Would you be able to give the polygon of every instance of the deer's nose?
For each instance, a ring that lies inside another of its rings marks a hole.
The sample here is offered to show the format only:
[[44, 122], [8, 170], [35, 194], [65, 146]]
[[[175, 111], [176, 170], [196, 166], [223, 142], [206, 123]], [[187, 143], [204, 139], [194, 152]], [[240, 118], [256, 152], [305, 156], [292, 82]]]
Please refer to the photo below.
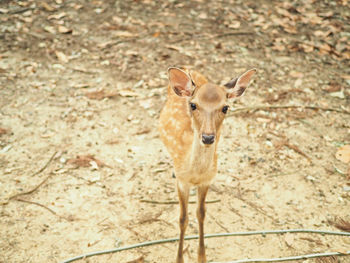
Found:
[[211, 144], [213, 143], [215, 139], [215, 135], [211, 134], [202, 134], [202, 142], [205, 144]]

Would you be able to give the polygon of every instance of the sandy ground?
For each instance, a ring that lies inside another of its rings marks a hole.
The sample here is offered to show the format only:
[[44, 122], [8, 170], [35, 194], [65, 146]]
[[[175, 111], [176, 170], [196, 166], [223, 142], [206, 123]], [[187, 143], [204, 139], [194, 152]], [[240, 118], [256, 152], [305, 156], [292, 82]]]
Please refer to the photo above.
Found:
[[[166, 71], [169, 66], [186, 65], [200, 71], [215, 83], [222, 83], [252, 67], [258, 68], [258, 73], [244, 97], [232, 103], [219, 146], [219, 171], [206, 199], [219, 201], [207, 205], [206, 233], [217, 233], [259, 230], [300, 228], [326, 230], [337, 230], [334, 224], [339, 218], [350, 221], [350, 165], [336, 158], [338, 148], [350, 143], [350, 115], [343, 112], [350, 112], [349, 29], [350, 10], [347, 1], [295, 1], [291, 2], [249, 1], [173, 1], [160, 4], [155, 1], [31, 1], [0, 1], [0, 10], [0, 262], [58, 262], [85, 253], [147, 241], [178, 236], [178, 205], [160, 203], [177, 200], [170, 158], [158, 137], [157, 122], [160, 110], [166, 99]], [[309, 234], [281, 235], [218, 238], [206, 240], [208, 260], [221, 262], [246, 258], [266, 258], [350, 250], [350, 238]], [[76, 262], [174, 262], [177, 243], [170, 243], [93, 257]], [[243, 107], [256, 107], [262, 105], [268, 106], [289, 105], [315, 106], [322, 109], [288, 108], [233, 111]], [[196, 262], [197, 241], [186, 241], [185, 262]], [[195, 205], [190, 205], [188, 235], [197, 234]], [[339, 262], [350, 262], [350, 257], [339, 257]], [[189, 199], [196, 200], [194, 188]]]

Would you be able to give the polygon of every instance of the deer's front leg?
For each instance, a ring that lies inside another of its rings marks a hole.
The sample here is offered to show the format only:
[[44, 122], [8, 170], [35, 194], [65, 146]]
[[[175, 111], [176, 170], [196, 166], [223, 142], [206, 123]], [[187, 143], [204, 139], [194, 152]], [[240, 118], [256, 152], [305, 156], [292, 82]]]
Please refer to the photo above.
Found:
[[198, 263], [206, 263], [205, 245], [204, 242], [204, 226], [205, 212], [206, 210], [205, 205], [205, 201], [209, 186], [205, 185], [198, 187], [198, 201], [197, 214], [197, 218], [199, 225], [199, 240], [198, 259]]
[[177, 256], [176, 263], [182, 263], [184, 262], [183, 255], [183, 246], [185, 233], [188, 223], [188, 211], [187, 213], [188, 208], [189, 190], [189, 186], [185, 185], [178, 181], [177, 183], [178, 197], [179, 195], [180, 213], [179, 221], [180, 229], [180, 237]]

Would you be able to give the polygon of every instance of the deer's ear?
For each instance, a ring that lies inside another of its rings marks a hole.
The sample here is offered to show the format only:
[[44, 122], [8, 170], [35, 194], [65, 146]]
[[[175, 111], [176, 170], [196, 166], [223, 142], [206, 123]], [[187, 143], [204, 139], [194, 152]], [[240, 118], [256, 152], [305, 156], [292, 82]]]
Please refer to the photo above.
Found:
[[172, 67], [168, 69], [168, 74], [170, 85], [173, 89], [175, 93], [179, 96], [183, 97], [184, 96], [192, 96], [193, 91], [192, 82], [190, 76], [184, 71], [178, 68]]
[[227, 89], [227, 97], [229, 98], [233, 98], [241, 96], [244, 92], [248, 86], [252, 77], [256, 71], [256, 69], [251, 69], [241, 75], [237, 78], [233, 79], [224, 85]]

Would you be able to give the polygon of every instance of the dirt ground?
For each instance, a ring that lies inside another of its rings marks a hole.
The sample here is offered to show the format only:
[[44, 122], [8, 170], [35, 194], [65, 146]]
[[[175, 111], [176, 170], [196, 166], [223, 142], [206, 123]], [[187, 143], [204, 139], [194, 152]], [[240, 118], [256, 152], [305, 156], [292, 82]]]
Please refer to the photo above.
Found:
[[[0, 262], [58, 262], [85, 253], [178, 236], [178, 205], [171, 203], [177, 200], [170, 158], [158, 137], [157, 122], [160, 110], [166, 99], [167, 71], [168, 66], [189, 66], [199, 71], [216, 83], [222, 83], [252, 67], [258, 70], [253, 82], [242, 98], [232, 103], [219, 146], [219, 171], [206, 200], [218, 201], [207, 205], [205, 233], [238, 232], [242, 231], [299, 228], [337, 231], [336, 225], [350, 221], [350, 164], [336, 154], [341, 147], [350, 144], [350, 10], [348, 1], [252, 1], [153, 1], [149, 0], [105, 1], [94, 0], [2, 1], [0, 5]], [[217, 238], [206, 240], [208, 260], [221, 262], [247, 258], [266, 258], [350, 250], [350, 237], [328, 236], [309, 234], [288, 234], [261, 236]], [[76, 262], [174, 262], [177, 243], [170, 243], [93, 257]], [[185, 241], [186, 262], [196, 262], [197, 241]], [[187, 235], [197, 234], [195, 207], [192, 203], [189, 213], [190, 218]], [[273, 107], [284, 105], [315, 106], [314, 109], [299, 107], [246, 109], [263, 105]], [[350, 262], [350, 257], [339, 257], [339, 262]], [[189, 199], [196, 200], [194, 189]], [[321, 262], [309, 259], [300, 262]]]

